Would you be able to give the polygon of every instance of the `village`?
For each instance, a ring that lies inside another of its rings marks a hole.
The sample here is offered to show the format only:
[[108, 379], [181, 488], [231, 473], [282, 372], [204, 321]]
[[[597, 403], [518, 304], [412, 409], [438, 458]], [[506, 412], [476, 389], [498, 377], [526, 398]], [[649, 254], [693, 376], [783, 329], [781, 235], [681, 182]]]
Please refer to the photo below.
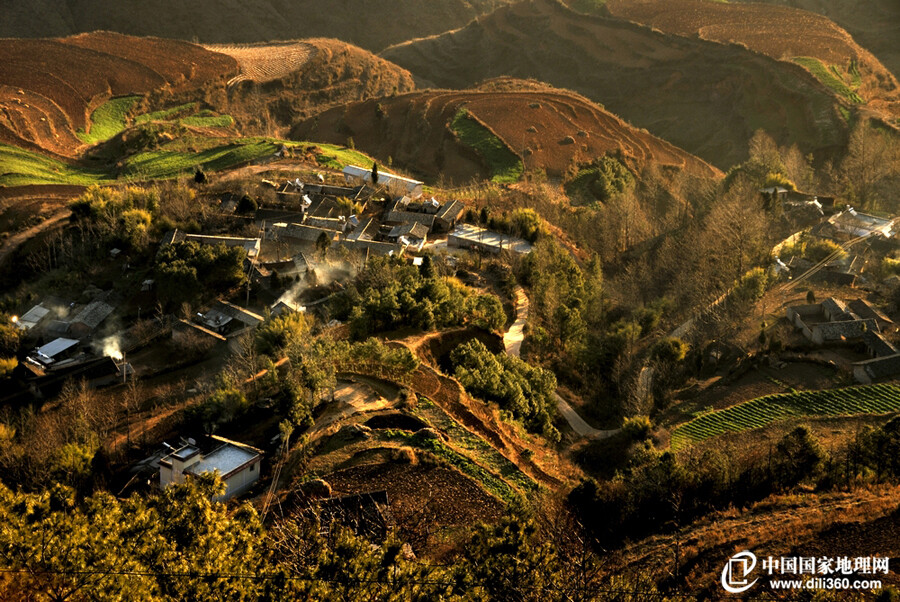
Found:
[[[16, 369], [1, 401], [5, 404], [23, 405], [53, 398], [70, 382], [82, 382], [90, 389], [126, 385], [136, 379], [147, 380], [195, 374], [221, 367], [232, 353], [239, 351], [242, 338], [269, 318], [293, 312], [316, 313], [374, 256], [386, 256], [420, 267], [425, 256], [439, 257], [452, 271], [461, 253], [526, 255], [532, 246], [525, 240], [463, 222], [466, 206], [459, 200], [440, 201], [423, 195], [423, 182], [352, 165], [342, 170], [342, 184], [327, 184], [321, 173], [312, 182], [295, 178], [278, 183], [263, 178], [261, 186], [275, 190], [274, 201], [247, 209], [239, 206], [250, 197], [230, 192], [219, 194], [219, 219], [234, 219], [243, 230], [256, 230], [256, 237], [193, 233], [173, 228], [159, 241], [159, 250], [184, 243], [238, 250], [247, 284], [188, 316], [163, 313], [156, 280], [144, 277], [129, 297], [120, 290], [103, 290], [91, 284], [79, 294], [71, 290], [48, 296], [12, 319], [23, 336], [23, 347], [32, 349]], [[177, 447], [168, 446], [152, 457], [150, 467], [161, 486], [182, 481], [185, 474], [219, 470], [228, 486], [227, 499], [248, 489], [259, 477], [261, 450], [247, 444], [220, 438], [204, 438], [204, 454], [191, 436], [184, 436]], [[114, 247], [106, 260], [110, 271], [134, 272], [125, 253]], [[325, 327], [340, 330], [344, 325], [333, 319]], [[149, 469], [145, 460], [136, 472]]]

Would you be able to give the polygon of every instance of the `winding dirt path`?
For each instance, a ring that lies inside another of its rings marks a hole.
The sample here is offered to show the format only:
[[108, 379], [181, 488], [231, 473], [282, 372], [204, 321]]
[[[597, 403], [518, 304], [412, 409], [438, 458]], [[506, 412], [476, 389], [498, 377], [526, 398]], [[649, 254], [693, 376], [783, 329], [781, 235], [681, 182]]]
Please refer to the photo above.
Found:
[[[521, 347], [524, 337], [524, 328], [528, 318], [529, 308], [529, 301], [522, 287], [517, 285], [514, 291], [516, 303], [516, 319], [508, 331], [504, 333], [503, 340], [506, 353], [512, 356], [520, 357]], [[620, 429], [600, 430], [591, 427], [558, 393], [554, 392], [555, 397], [559, 411], [573, 429], [579, 436], [590, 439], [604, 439], [617, 433]]]
[[71, 212], [68, 208], [58, 212], [42, 222], [27, 229], [10, 236], [0, 247], [0, 266], [2, 266], [12, 253], [16, 251], [21, 245], [31, 238], [42, 232], [58, 225], [71, 216]]

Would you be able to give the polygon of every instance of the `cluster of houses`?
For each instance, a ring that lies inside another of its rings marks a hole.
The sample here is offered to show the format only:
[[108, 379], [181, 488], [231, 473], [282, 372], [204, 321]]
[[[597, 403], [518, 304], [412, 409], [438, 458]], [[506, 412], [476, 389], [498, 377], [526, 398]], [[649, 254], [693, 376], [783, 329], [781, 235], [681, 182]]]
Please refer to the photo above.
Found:
[[839, 244], [854, 242], [849, 252], [831, 258], [810, 276], [811, 281], [839, 286], [854, 286], [867, 279], [864, 274], [872, 257], [881, 257], [890, 252], [900, 250], [900, 244], [895, 235], [897, 231], [895, 218], [886, 218], [860, 212], [851, 207], [840, 210], [836, 209], [833, 197], [819, 197], [788, 190], [777, 186], [759, 190], [764, 198], [777, 199], [784, 210], [786, 219], [790, 216], [791, 223], [804, 229], [778, 244], [773, 250], [776, 260], [776, 271], [788, 271], [792, 278], [804, 274], [815, 266], [814, 262], [795, 255], [785, 262], [777, 258], [785, 245], [794, 243], [804, 238], [829, 240]]
[[785, 311], [787, 318], [805, 337], [818, 346], [854, 346], [865, 348], [869, 359], [852, 363], [854, 378], [861, 383], [868, 383], [900, 375], [900, 352], [884, 335], [897, 330], [894, 322], [878, 309], [863, 299], [856, 299], [846, 304], [834, 298], [827, 298], [820, 303], [792, 306]]
[[[354, 186], [342, 187], [303, 183], [298, 180], [286, 183], [279, 191], [280, 201], [294, 201], [292, 210], [262, 210], [257, 212], [257, 223], [264, 232], [266, 239], [281, 246], [289, 253], [296, 253], [318, 245], [325, 247], [339, 246], [368, 255], [373, 254], [398, 256], [407, 251], [420, 251], [431, 234], [449, 232], [461, 217], [465, 208], [462, 202], [454, 200], [441, 204], [433, 198], [423, 200], [423, 182], [387, 173], [379, 173], [377, 184], [388, 190], [390, 199], [381, 212], [369, 208], [372, 172], [356, 166], [347, 166], [344, 170], [345, 182]], [[359, 210], [359, 214], [347, 215], [347, 200]]]

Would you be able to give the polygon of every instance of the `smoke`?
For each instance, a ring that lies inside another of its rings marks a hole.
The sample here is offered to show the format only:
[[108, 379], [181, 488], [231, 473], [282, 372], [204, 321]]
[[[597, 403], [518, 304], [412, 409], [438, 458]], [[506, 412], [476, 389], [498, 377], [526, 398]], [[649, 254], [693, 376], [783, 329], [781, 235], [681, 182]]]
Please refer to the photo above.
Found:
[[108, 337], [101, 342], [102, 348], [102, 354], [115, 360], [120, 361], [124, 359], [124, 356], [121, 350], [119, 337]]
[[[326, 286], [330, 284], [334, 281], [345, 282], [350, 280], [354, 275], [355, 270], [352, 265], [336, 266], [324, 263], [314, 264], [315, 278], [315, 284], [318, 286]], [[312, 287], [305, 276], [301, 276], [300, 280], [294, 284], [281, 295], [275, 304], [280, 302], [293, 303], [297, 302], [300, 298], [303, 292]]]

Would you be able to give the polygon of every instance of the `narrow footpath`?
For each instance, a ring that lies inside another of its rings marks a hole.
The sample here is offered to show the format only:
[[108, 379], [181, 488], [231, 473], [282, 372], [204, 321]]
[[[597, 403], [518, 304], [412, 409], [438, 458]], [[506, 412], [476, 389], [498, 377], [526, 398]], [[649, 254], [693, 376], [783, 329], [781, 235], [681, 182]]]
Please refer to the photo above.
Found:
[[[517, 285], [514, 292], [516, 304], [516, 319], [508, 331], [504, 333], [503, 340], [506, 353], [512, 356], [520, 357], [522, 342], [524, 338], [524, 328], [528, 318], [529, 308], [529, 301], [522, 287]], [[572, 428], [579, 436], [590, 439], [604, 439], [616, 433], [621, 429], [599, 430], [592, 427], [555, 391], [554, 395], [560, 412]]]

